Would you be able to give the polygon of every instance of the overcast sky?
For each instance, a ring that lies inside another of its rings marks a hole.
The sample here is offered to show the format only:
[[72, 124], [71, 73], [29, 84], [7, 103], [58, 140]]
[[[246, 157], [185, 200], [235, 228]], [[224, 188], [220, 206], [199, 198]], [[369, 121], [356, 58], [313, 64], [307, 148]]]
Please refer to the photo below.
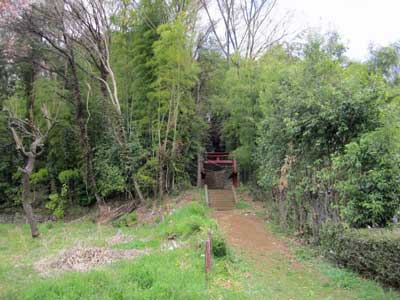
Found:
[[400, 0], [295, 0], [278, 0], [279, 4], [281, 8], [292, 10], [294, 14], [293, 25], [297, 27], [309, 26], [321, 29], [323, 32], [329, 30], [335, 30], [339, 32], [343, 38], [349, 49], [347, 55], [353, 59], [364, 60], [368, 54], [368, 47], [370, 43], [383, 46], [400, 40]]

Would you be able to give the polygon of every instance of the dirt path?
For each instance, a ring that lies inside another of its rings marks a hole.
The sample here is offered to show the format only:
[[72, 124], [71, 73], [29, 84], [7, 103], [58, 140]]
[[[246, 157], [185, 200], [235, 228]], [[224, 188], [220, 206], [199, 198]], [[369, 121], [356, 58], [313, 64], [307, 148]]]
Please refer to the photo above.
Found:
[[217, 222], [222, 231], [224, 232], [230, 246], [236, 250], [241, 252], [255, 263], [255, 267], [259, 270], [263, 270], [267, 268], [276, 267], [283, 261], [287, 264], [289, 268], [298, 269], [302, 268], [301, 263], [297, 262], [285, 243], [267, 230], [264, 219], [255, 215], [252, 210], [246, 213], [239, 211], [224, 211], [213, 213], [213, 217]]
[[311, 258], [307, 260], [299, 260], [284, 242], [267, 229], [264, 219], [255, 215], [255, 211], [262, 211], [262, 207], [253, 207], [257, 203], [249, 202], [253, 205], [252, 209], [213, 212], [213, 217], [216, 221], [228, 240], [228, 244], [233, 248], [236, 253], [240, 253], [248, 264], [245, 279], [242, 278], [243, 289], [247, 294], [246, 299], [259, 300], [343, 300], [378, 300], [399, 299], [396, 293], [386, 293], [374, 283], [367, 281], [347, 272]]
[[265, 221], [260, 217], [256, 216], [253, 212], [243, 213], [236, 211], [225, 211], [221, 212], [214, 212], [213, 215], [219, 226], [225, 233], [230, 245], [236, 248], [254, 256], [262, 255], [263, 256], [267, 253], [281, 253], [288, 257], [291, 256], [287, 246], [266, 230]]

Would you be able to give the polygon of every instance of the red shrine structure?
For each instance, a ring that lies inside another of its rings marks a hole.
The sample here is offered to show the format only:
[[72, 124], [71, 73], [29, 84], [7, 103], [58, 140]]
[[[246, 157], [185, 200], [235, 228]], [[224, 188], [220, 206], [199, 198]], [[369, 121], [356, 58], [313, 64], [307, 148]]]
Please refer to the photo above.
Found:
[[236, 188], [238, 187], [238, 176], [237, 161], [231, 156], [229, 152], [209, 152], [205, 154], [205, 158], [202, 163], [201, 170], [202, 179], [206, 178], [206, 172], [214, 168], [227, 169], [228, 166], [230, 172], [229, 177], [232, 181], [232, 185]]

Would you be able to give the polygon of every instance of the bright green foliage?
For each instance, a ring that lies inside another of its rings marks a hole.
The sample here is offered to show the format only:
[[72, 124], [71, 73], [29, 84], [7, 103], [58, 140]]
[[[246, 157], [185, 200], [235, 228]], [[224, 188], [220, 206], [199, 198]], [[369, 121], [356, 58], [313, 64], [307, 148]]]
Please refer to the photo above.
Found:
[[126, 100], [126, 109], [131, 115], [129, 121], [139, 132], [143, 145], [147, 147], [152, 144], [152, 124], [156, 117], [154, 113], [157, 108], [157, 103], [150, 101], [148, 94], [153, 90], [152, 85], [155, 80], [154, 67], [152, 62], [154, 58], [153, 43], [159, 39], [158, 27], [168, 21], [166, 3], [162, 1], [145, 0], [140, 2], [134, 11], [126, 7], [122, 10], [116, 21], [122, 30], [114, 33], [113, 40], [113, 59], [115, 68], [117, 73], [121, 97]]
[[[206, 149], [232, 152], [239, 162], [240, 181], [245, 181], [276, 211], [268, 212], [272, 219], [275, 215], [283, 227], [295, 230], [301, 235], [311, 234], [317, 242], [325, 222], [344, 223], [352, 227], [386, 227], [399, 210], [400, 181], [399, 138], [400, 53], [398, 44], [371, 50], [371, 57], [367, 63], [353, 62], [345, 57], [345, 47], [336, 33], [324, 35], [312, 34], [305, 42], [274, 46], [257, 59], [245, 59], [238, 53], [232, 54], [228, 66], [211, 35], [196, 32], [198, 3], [194, 1], [143, 0], [135, 3], [123, 0], [118, 2], [110, 31], [101, 33], [109, 40], [111, 70], [100, 73], [111, 81], [115, 75], [122, 113], [116, 117], [103, 86], [96, 78], [99, 67], [85, 60], [98, 52], [87, 53], [82, 40], [71, 41], [75, 58], [78, 64], [76, 78], [72, 76], [71, 61], [49, 43], [43, 49], [37, 40], [31, 56], [22, 61], [7, 61], [0, 50], [0, 110], [6, 107], [13, 110], [21, 119], [28, 119], [27, 103], [35, 100], [32, 116], [43, 131], [47, 123], [40, 110], [42, 104], [48, 105], [50, 111], [57, 112], [58, 121], [43, 147], [45, 151], [37, 158], [30, 181], [32, 195], [36, 195], [40, 188], [51, 195], [44, 205], [59, 219], [72, 209], [93, 204], [95, 189], [107, 202], [125, 195], [139, 196], [133, 185], [135, 179], [146, 199], [176, 192], [192, 185], [197, 175], [197, 156]], [[213, 252], [217, 257], [226, 257], [228, 252], [225, 241], [208, 218], [204, 207], [195, 203], [158, 220], [153, 239], [135, 241], [122, 247], [159, 248], [167, 238], [197, 244], [189, 251], [187, 279], [174, 266], [179, 263], [178, 255], [172, 254], [162, 256], [170, 261], [156, 274], [149, 268], [164, 261], [154, 254], [154, 262], [146, 260], [116, 267], [117, 276], [100, 270], [84, 275], [85, 285], [80, 274], [65, 276], [65, 283], [57, 278], [28, 289], [26, 297], [73, 298], [135, 298], [205, 299], [209, 295], [200, 287], [205, 283], [197, 280], [201, 262], [199, 237], [204, 237], [208, 228], [214, 229]], [[23, 166], [24, 158], [18, 154], [8, 127], [6, 114], [0, 114], [0, 154], [0, 188], [0, 206], [10, 206], [18, 204], [21, 173], [16, 166]], [[300, 274], [288, 269], [288, 276], [282, 276], [293, 289], [282, 298], [318, 299], [324, 295], [322, 288], [313, 286], [314, 282], [306, 279], [307, 293], [289, 279]], [[114, 223], [121, 230], [132, 230], [138, 219], [133, 212]], [[350, 275], [333, 274], [338, 277], [338, 287], [347, 289], [354, 283]], [[278, 281], [273, 287], [260, 287], [272, 300], [282, 287]], [[272, 282], [281, 269], [275, 268], [266, 282]], [[130, 294], [125, 295], [116, 281], [123, 282]], [[35, 70], [35, 62], [54, 70]], [[93, 162], [93, 181], [85, 176], [91, 166]], [[57, 37], [63, 36], [56, 25], [51, 31]], [[240, 200], [235, 207], [243, 209], [248, 206]], [[24, 144], [32, 142], [28, 134], [24, 134]], [[42, 205], [40, 197], [31, 197], [37, 200], [34, 207]], [[176, 276], [178, 283], [161, 276]], [[224, 260], [218, 267], [229, 269]], [[78, 287], [68, 295], [70, 285]], [[55, 43], [63, 49], [66, 43]]]
[[200, 146], [198, 142], [202, 128], [202, 120], [196, 115], [195, 104], [191, 91], [197, 81], [198, 70], [191, 53], [191, 40], [188, 36], [187, 28], [184, 22], [179, 18], [171, 24], [161, 25], [158, 29], [161, 38], [153, 44], [154, 56], [153, 61], [156, 79], [152, 85], [154, 91], [148, 95], [157, 105], [157, 118], [154, 124], [154, 134], [158, 142], [154, 145], [157, 156], [157, 167], [159, 171], [157, 181], [165, 183], [166, 189], [175, 189], [176, 183], [188, 181], [189, 177], [186, 170], [187, 165], [193, 158]]
[[64, 170], [58, 174], [58, 179], [61, 183], [66, 184], [70, 183], [70, 182], [78, 180], [80, 177], [79, 171], [76, 169], [67, 169], [69, 170]]
[[123, 176], [122, 170], [119, 166], [120, 162], [116, 153], [117, 149], [114, 147], [108, 149], [104, 148], [98, 149], [94, 160], [95, 168], [98, 180], [98, 186], [100, 194], [104, 197], [108, 197], [118, 192], [122, 192], [125, 188], [125, 180]]
[[399, 155], [400, 151], [399, 144], [395, 138], [399, 136], [398, 132], [383, 127], [382, 129], [368, 133], [362, 136], [359, 141], [352, 142], [347, 145], [344, 154], [339, 156], [334, 159], [334, 166], [337, 170], [339, 179], [336, 183], [341, 195], [343, 208], [342, 211], [346, 220], [352, 225], [357, 227], [372, 226], [385, 226], [392, 218], [399, 207], [400, 203], [399, 199], [400, 189], [399, 185], [400, 179], [400, 159]]
[[223, 120], [222, 131], [222, 137], [227, 150], [232, 151], [239, 163], [239, 167], [241, 171], [242, 181], [250, 180], [254, 174], [253, 171], [255, 167], [254, 160], [257, 131], [257, 124], [260, 120], [261, 114], [259, 100], [259, 82], [260, 76], [258, 64], [253, 61], [235, 57], [234, 62], [236, 66], [226, 71], [222, 85], [219, 89], [218, 93], [214, 98], [212, 102], [213, 113]]
[[139, 183], [143, 191], [147, 194], [151, 194], [156, 190], [157, 182], [156, 174], [157, 172], [157, 162], [156, 158], [149, 158], [151, 159], [147, 160], [145, 164], [138, 169], [136, 176]]
[[197, 81], [199, 71], [192, 56], [192, 38], [189, 32], [187, 23], [189, 15], [184, 13], [174, 16], [170, 14], [173, 4], [168, 4], [162, 1], [141, 1], [137, 9], [133, 10], [126, 6], [114, 21], [121, 26], [122, 32], [114, 32], [115, 42], [113, 48], [115, 68], [120, 88], [120, 94], [124, 101], [124, 106], [129, 116], [127, 121], [131, 130], [136, 131], [143, 150], [136, 173], [137, 179], [145, 195], [153, 195], [161, 192], [158, 182], [163, 179], [164, 190], [171, 191], [183, 188], [190, 182], [188, 171], [193, 168], [191, 164], [194, 157], [197, 153], [204, 128], [203, 122], [196, 114], [195, 102], [192, 96], [192, 90]]
[[[332, 49], [341, 48], [332, 44], [331, 38], [326, 43], [323, 39], [313, 38], [303, 48], [304, 59], [300, 60], [289, 56], [278, 49], [264, 57], [266, 82], [264, 91], [261, 95], [265, 116], [259, 128], [258, 153], [261, 163], [259, 170], [259, 184], [266, 189], [278, 193], [277, 183], [284, 185], [285, 198], [281, 198], [280, 207], [280, 221], [284, 224], [289, 223], [302, 231], [312, 227], [313, 233], [317, 234], [318, 228], [325, 219], [335, 216], [334, 203], [335, 188], [332, 176], [323, 174], [332, 166], [331, 155], [342, 153], [348, 143], [380, 125], [379, 108], [383, 103], [384, 95], [383, 83], [380, 78], [369, 74], [366, 66], [355, 64], [344, 67], [336, 52], [331, 53]], [[331, 206], [325, 209], [326, 205]]]
[[49, 196], [49, 200], [46, 204], [46, 208], [51, 210], [53, 215], [59, 219], [62, 219], [64, 216], [65, 210], [67, 203], [68, 188], [67, 184], [63, 184], [61, 188], [61, 190], [60, 194], [54, 193], [56, 194], [50, 194]]
[[200, 232], [205, 232], [209, 228], [215, 228], [215, 224], [207, 218], [206, 213], [207, 212], [206, 207], [198, 203], [194, 202], [187, 205], [172, 215], [164, 218], [163, 222], [160, 223], [160, 231], [162, 236], [172, 238], [177, 237], [181, 237], [186, 238], [191, 235]]
[[49, 177], [48, 171], [46, 168], [42, 168], [37, 171], [31, 174], [30, 179], [31, 184], [34, 185], [35, 185], [47, 182], [48, 180], [48, 175]]
[[78, 204], [82, 206], [86, 206], [91, 204], [93, 199], [92, 199], [87, 195], [85, 187], [80, 170], [76, 169], [68, 169], [60, 172], [57, 177], [58, 180], [61, 184], [65, 194], [64, 196], [65, 200], [68, 198], [69, 205]]
[[212, 253], [214, 257], [219, 258], [224, 257], [228, 255], [228, 247], [227, 243], [225, 239], [222, 235], [218, 230], [214, 230], [214, 231], [212, 234]]

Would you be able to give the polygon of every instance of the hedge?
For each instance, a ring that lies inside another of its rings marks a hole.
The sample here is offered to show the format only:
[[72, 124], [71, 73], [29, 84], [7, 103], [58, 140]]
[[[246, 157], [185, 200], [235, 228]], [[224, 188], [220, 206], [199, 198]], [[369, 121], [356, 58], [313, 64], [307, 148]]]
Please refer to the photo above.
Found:
[[338, 227], [325, 227], [321, 233], [321, 244], [328, 257], [335, 260], [339, 264], [354, 270], [364, 275], [396, 288], [400, 288], [400, 229], [345, 229]]

